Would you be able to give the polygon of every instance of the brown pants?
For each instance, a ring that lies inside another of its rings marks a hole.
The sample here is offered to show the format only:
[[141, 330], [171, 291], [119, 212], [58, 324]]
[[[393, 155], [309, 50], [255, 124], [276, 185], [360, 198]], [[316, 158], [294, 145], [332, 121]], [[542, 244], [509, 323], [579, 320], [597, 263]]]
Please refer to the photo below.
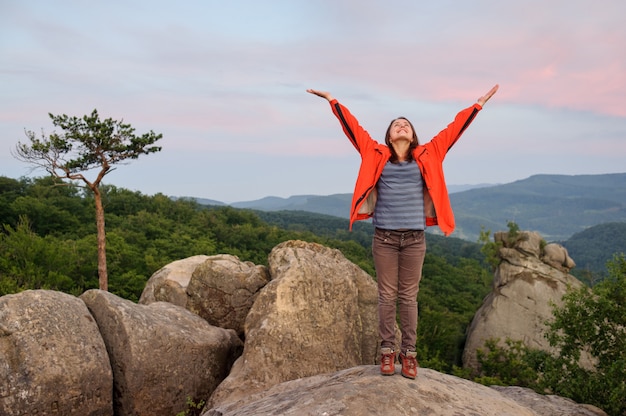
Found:
[[424, 231], [396, 231], [384, 230], [376, 228], [374, 234], [372, 248], [378, 284], [378, 299], [379, 333], [381, 340], [381, 347], [389, 347], [395, 350], [396, 303], [398, 307], [402, 337], [401, 351], [415, 350], [417, 335], [417, 297], [426, 250], [426, 243]]

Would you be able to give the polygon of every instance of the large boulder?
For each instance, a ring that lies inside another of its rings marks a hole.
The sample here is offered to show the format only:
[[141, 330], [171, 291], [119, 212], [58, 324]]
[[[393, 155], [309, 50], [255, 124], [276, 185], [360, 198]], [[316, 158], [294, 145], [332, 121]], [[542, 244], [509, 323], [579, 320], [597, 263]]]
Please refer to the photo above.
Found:
[[269, 282], [270, 278], [267, 268], [261, 265], [240, 261], [238, 257], [231, 255], [216, 255], [208, 258], [197, 266], [193, 272], [187, 288], [188, 299], [187, 308], [201, 317], [214, 326], [235, 330], [239, 336], [243, 338], [245, 320], [261, 288]]
[[378, 353], [377, 308], [377, 291], [375, 282], [368, 274], [345, 258], [339, 251], [317, 244], [298, 241], [289, 241], [280, 244], [273, 249], [268, 258], [269, 269], [272, 279], [260, 292], [246, 319], [244, 352], [234, 365], [229, 376], [223, 381], [210, 399], [210, 406], [226, 401], [244, 401], [253, 393], [286, 381], [376, 362]]
[[60, 292], [44, 290], [31, 290], [0, 297], [0, 414], [5, 416], [20, 415], [67, 415], [72, 414], [113, 416], [112, 391], [113, 385], [112, 372], [105, 344], [99, 332], [98, 326], [83, 301], [73, 296]]
[[160, 300], [184, 307], [203, 318], [212, 325], [227, 329], [234, 329], [243, 340], [245, 319], [260, 289], [271, 280], [266, 266], [241, 261], [237, 256], [224, 254], [210, 256], [199, 255], [172, 262], [154, 273], [149, 280], [139, 300], [139, 304], [149, 304]]
[[208, 397], [226, 376], [234, 360], [241, 353], [242, 343], [234, 331], [213, 327], [200, 317], [181, 307], [165, 302], [158, 302], [147, 305], [139, 305], [104, 291], [90, 290], [80, 296], [96, 320], [109, 355], [114, 378], [113, 401], [116, 415], [173, 415], [186, 409], [188, 397], [197, 402]]
[[466, 380], [427, 369], [420, 369], [417, 379], [411, 380], [400, 376], [384, 377], [380, 375], [378, 367], [370, 365], [354, 367], [337, 372], [284, 382], [250, 396], [246, 403], [229, 402], [203, 411], [202, 416], [263, 416], [267, 415], [296, 416], [308, 415], [377, 416], [431, 415], [444, 416], [472, 415], [491, 416], [607, 416], [604, 412], [592, 406], [582, 405], [554, 396], [542, 396], [528, 389], [499, 388], [498, 390]]
[[[523, 231], [512, 237], [507, 233], [496, 233], [493, 238], [502, 245], [499, 251], [501, 261], [495, 272], [492, 292], [487, 295], [479, 309], [476, 313], [468, 330], [468, 334], [463, 356], [463, 367], [477, 370], [479, 366], [476, 353], [477, 349], [482, 348], [488, 339], [498, 339], [503, 346], [507, 338], [522, 341], [527, 347], [554, 352], [545, 336], [547, 329], [545, 322], [552, 318], [552, 305], [562, 305], [562, 298], [569, 287], [576, 288], [581, 287], [582, 283], [569, 273], [568, 265], [574, 265], [565, 249], [555, 244], [549, 244], [543, 247], [542, 239], [538, 233]], [[546, 254], [545, 247], [550, 247]]]
[[165, 301], [183, 307], [187, 307], [188, 296], [186, 292], [188, 284], [195, 269], [210, 257], [202, 254], [190, 257], [171, 262], [154, 273], [149, 279], [141, 295], [138, 303], [143, 304], [148, 304], [159, 301]]

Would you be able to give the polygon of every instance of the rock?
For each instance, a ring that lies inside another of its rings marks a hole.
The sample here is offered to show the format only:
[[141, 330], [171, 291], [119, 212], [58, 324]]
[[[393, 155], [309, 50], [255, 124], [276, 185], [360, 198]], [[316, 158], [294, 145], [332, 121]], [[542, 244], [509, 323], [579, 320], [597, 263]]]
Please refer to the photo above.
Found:
[[539, 258], [541, 254], [541, 243], [543, 239], [539, 233], [527, 231], [521, 231], [513, 235], [508, 232], [498, 232], [494, 233], [494, 242], [501, 244], [505, 248], [513, 248], [531, 257], [535, 257]]
[[211, 406], [227, 401], [245, 400], [249, 395], [285, 381], [339, 370], [365, 364], [375, 364], [378, 354], [377, 303], [377, 291], [375, 282], [369, 275], [345, 258], [339, 251], [317, 244], [298, 241], [287, 241], [275, 247], [267, 258], [272, 279], [260, 292], [245, 322], [245, 342], [243, 354], [234, 365], [229, 376], [223, 381], [210, 399]]
[[463, 366], [467, 368], [478, 369], [476, 350], [484, 347], [485, 341], [491, 338], [500, 339], [500, 344], [504, 345], [506, 339], [521, 340], [527, 347], [554, 352], [544, 335], [547, 329], [545, 322], [552, 318], [552, 303], [562, 306], [562, 297], [569, 287], [577, 288], [582, 286], [581, 282], [566, 272], [563, 267], [555, 267], [542, 261], [541, 238], [537, 233], [520, 232], [516, 240], [510, 242], [507, 233], [496, 233], [495, 240], [504, 243], [499, 252], [501, 261], [495, 272], [492, 292], [487, 295], [473, 319], [469, 329], [463, 356]]
[[261, 416], [268, 415], [295, 416], [322, 415], [329, 416], [426, 415], [449, 416], [467, 415], [494, 416], [537, 416], [538, 414], [491, 388], [466, 380], [427, 369], [419, 369], [418, 378], [411, 380], [400, 376], [398, 368], [396, 376], [380, 376], [378, 366], [362, 365], [337, 372], [284, 382], [248, 397], [245, 403], [227, 403], [206, 409], [201, 416]]
[[246, 317], [260, 289], [268, 283], [270, 278], [267, 268], [250, 262], [242, 262], [236, 256], [228, 255], [216, 255], [208, 258], [197, 266], [194, 270], [187, 288], [188, 299], [187, 308], [201, 317], [214, 326], [235, 330], [242, 339], [244, 335], [244, 325]]
[[514, 386], [492, 386], [490, 387], [498, 391], [503, 395], [532, 410], [539, 416], [608, 416], [604, 411], [594, 406], [586, 404], [579, 404], [569, 399], [553, 395], [542, 395], [537, 393], [530, 389]]
[[107, 292], [98, 290], [89, 290], [81, 296], [97, 322], [109, 355], [114, 378], [113, 401], [116, 415], [173, 415], [187, 408], [187, 397], [197, 402], [208, 397], [226, 376], [233, 361], [241, 352], [242, 344], [234, 331], [213, 327], [200, 317], [181, 307], [165, 302], [158, 302], [147, 305], [138, 305]]
[[268, 283], [270, 279], [266, 266], [240, 261], [237, 256], [221, 254], [212, 256], [199, 255], [172, 262], [153, 274], [149, 280], [139, 300], [139, 304], [148, 304], [159, 301], [165, 301], [185, 308], [200, 316], [213, 326], [235, 330], [243, 340], [245, 319], [260, 289]]
[[159, 301], [165, 301], [183, 307], [187, 307], [187, 303], [188, 297], [186, 291], [193, 272], [199, 264], [203, 263], [210, 257], [205, 255], [197, 255], [172, 262], [163, 267], [153, 274], [148, 281], [141, 295], [138, 303], [143, 304], [148, 304]]
[[83, 301], [73, 296], [60, 292], [44, 290], [29, 290], [16, 294], [0, 297], [0, 414], [5, 416], [20, 415], [82, 414], [87, 415], [113, 415], [112, 398], [112, 372], [105, 345], [95, 321]]
[[544, 263], [561, 270], [567, 272], [575, 267], [575, 263], [568, 254], [567, 250], [562, 245], [554, 243], [550, 243], [545, 246], [543, 250], [543, 255], [541, 259]]

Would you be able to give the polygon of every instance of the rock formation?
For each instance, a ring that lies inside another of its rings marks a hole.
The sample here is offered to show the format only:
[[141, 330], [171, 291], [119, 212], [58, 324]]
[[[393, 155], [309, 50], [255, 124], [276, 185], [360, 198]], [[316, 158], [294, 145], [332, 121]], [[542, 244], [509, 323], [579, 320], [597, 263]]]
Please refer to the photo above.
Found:
[[138, 303], [147, 304], [157, 301], [166, 301], [186, 308], [198, 315], [214, 326], [235, 330], [243, 340], [245, 319], [260, 289], [268, 283], [270, 278], [266, 267], [248, 262], [242, 262], [235, 255], [195, 256], [171, 263], [159, 270], [150, 278]]
[[227, 403], [202, 412], [202, 416], [262, 416], [267, 415], [296, 416], [318, 415], [335, 416], [385, 416], [426, 415], [449, 416], [469, 415], [494, 416], [606, 416], [605, 412], [593, 406], [577, 404], [573, 401], [555, 396], [542, 396], [529, 389], [514, 387], [491, 388], [466, 380], [427, 369], [419, 369], [418, 379], [412, 380], [401, 377], [398, 370], [396, 376], [386, 377], [380, 376], [378, 366], [356, 366], [336, 372], [284, 382], [252, 395], [243, 403]]
[[270, 277], [266, 267], [247, 262], [240, 261], [237, 257], [230, 255], [218, 255], [209, 258], [194, 270], [187, 289], [188, 299], [188, 309], [206, 320], [212, 325], [235, 330], [240, 337], [244, 337], [244, 324], [247, 316], [259, 292], [269, 281]]
[[463, 356], [463, 365], [468, 368], [477, 369], [476, 349], [484, 347], [485, 341], [491, 338], [499, 340], [503, 346], [506, 339], [520, 340], [529, 347], [548, 351], [552, 350], [544, 336], [546, 329], [545, 321], [552, 317], [552, 304], [561, 305], [561, 299], [568, 287], [579, 287], [583, 284], [568, 273], [574, 263], [563, 247], [557, 244], [548, 244], [543, 248], [542, 238], [538, 233], [522, 231], [514, 237], [505, 232], [494, 234], [494, 240], [501, 245], [498, 253], [501, 259], [495, 273], [492, 292], [485, 298], [482, 305], [476, 313], [470, 326]]
[[377, 295], [376, 284], [370, 276], [345, 258], [339, 251], [316, 244], [297, 241], [288, 241], [275, 247], [269, 255], [268, 262], [272, 280], [260, 292], [246, 320], [244, 353], [236, 362], [231, 372], [211, 398], [211, 404], [243, 400], [251, 394], [285, 381], [339, 370], [364, 364], [375, 364], [377, 357], [378, 344], [377, 323]]

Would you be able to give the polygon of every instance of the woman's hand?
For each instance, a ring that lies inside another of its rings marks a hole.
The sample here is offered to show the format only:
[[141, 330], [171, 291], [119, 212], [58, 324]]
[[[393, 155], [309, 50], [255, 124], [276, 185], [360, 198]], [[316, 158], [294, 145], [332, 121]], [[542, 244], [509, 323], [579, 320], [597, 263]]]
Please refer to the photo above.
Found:
[[497, 83], [492, 89], [483, 96], [478, 99], [477, 102], [482, 106], [495, 94], [499, 87], [499, 86]]
[[328, 92], [321, 91], [312, 89], [306, 89], [307, 92], [318, 96], [324, 98], [330, 102], [331, 101], [334, 99], [330, 93]]

